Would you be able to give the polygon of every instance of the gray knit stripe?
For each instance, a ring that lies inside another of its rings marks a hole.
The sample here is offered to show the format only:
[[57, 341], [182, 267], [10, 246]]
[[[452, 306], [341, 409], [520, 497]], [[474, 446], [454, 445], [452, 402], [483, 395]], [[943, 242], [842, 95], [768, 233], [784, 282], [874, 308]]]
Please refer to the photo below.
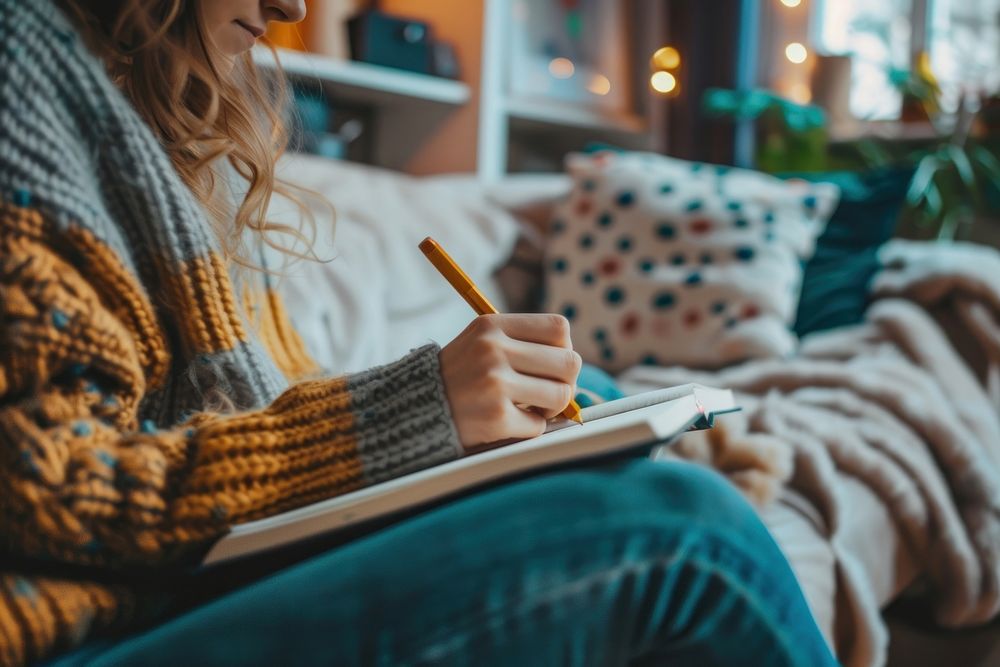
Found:
[[359, 450], [366, 480], [373, 484], [461, 456], [462, 450], [450, 411], [441, 377], [437, 345], [428, 345], [413, 351], [398, 362], [349, 376], [348, 389], [351, 394]]
[[[26, 3], [15, 0], [0, 0], [0, 67], [4, 73], [0, 87], [0, 194], [7, 201], [29, 203], [58, 223], [83, 225], [118, 255], [128, 269], [134, 271], [160, 309], [160, 317], [169, 329], [178, 329], [177, 315], [158, 293], [174, 271], [183, 270], [184, 262], [222, 253], [199, 204], [177, 176], [169, 160], [148, 127], [106, 75], [102, 64], [90, 54], [71, 26], [49, 0]], [[257, 339], [233, 348], [185, 360], [175, 352], [173, 390], [188, 399], [175, 404], [179, 405], [223, 389], [238, 408], [255, 408], [269, 403], [287, 384]], [[152, 405], [142, 411], [163, 413]]]
[[[41, 2], [25, 10], [25, 29], [30, 32], [49, 31], [56, 39], [45, 40], [33, 55], [42, 62], [51, 61], [49, 67], [72, 76], [42, 77], [41, 81], [54, 81], [60, 85], [50, 92], [58, 102], [60, 117], [80, 116], [79, 125], [98, 124], [93, 148], [101, 154], [90, 158], [97, 162], [98, 171], [82, 171], [95, 177], [94, 189], [99, 188], [107, 198], [114, 198], [114, 210], [132, 212], [136, 219], [125, 226], [134, 250], [138, 248], [156, 252], [160, 249], [169, 249], [169, 258], [187, 260], [204, 256], [217, 245], [205, 225], [190, 225], [185, 222], [202, 217], [202, 212], [190, 193], [176, 178], [164, 179], [162, 174], [173, 169], [162, 150], [152, 149], [157, 144], [148, 127], [131, 109], [118, 90], [107, 78], [100, 63], [94, 60], [60, 15], [51, 11], [51, 3]], [[88, 219], [93, 213], [90, 187], [79, 193], [79, 218]], [[163, 222], [177, 221], [175, 225], [148, 225], [141, 222], [158, 213], [167, 213]], [[81, 171], [75, 171], [66, 182], [79, 181]], [[95, 227], [108, 220], [108, 216], [97, 216]], [[104, 240], [100, 227], [94, 232]], [[140, 262], [139, 266], [149, 266], [148, 262]], [[54, 124], [45, 123], [46, 130]]]
[[[78, 59], [58, 58], [57, 53], [68, 48], [64, 40], [52, 36], [63, 34], [55, 31], [55, 20], [48, 22], [34, 16], [46, 3], [39, 4], [5, 18], [9, 21], [17, 20], [11, 27], [24, 34], [38, 34], [45, 39], [26, 39], [20, 36], [4, 41], [11, 45], [7, 50], [18, 66], [6, 67], [3, 97], [16, 111], [27, 127], [15, 128], [5, 124], [4, 128], [24, 149], [45, 144], [49, 153], [75, 158], [71, 160], [59, 160], [54, 170], [27, 159], [30, 153], [27, 149], [19, 166], [42, 171], [24, 185], [33, 186], [30, 191], [41, 196], [50, 191], [59, 195], [52, 197], [53, 203], [78, 214], [78, 218], [96, 218], [94, 206], [100, 203], [85, 195], [96, 190], [95, 146], [81, 140], [81, 136], [91, 135], [97, 114], [86, 101], [89, 97], [82, 93], [87, 74]], [[59, 76], [44, 76], [50, 72], [59, 72]]]
[[89, 218], [98, 213], [93, 200], [89, 201], [81, 196], [79, 180], [93, 177], [92, 156], [86, 153], [86, 148], [71, 131], [64, 118], [60, 118], [61, 109], [47, 102], [42, 95], [25, 93], [44, 83], [33, 83], [30, 79], [45, 77], [32, 76], [21, 67], [4, 69], [7, 75], [0, 83], [0, 93], [5, 104], [0, 109], [0, 154], [6, 158], [0, 178], [6, 187], [26, 189], [41, 196], [47, 195], [60, 209], [80, 210], [80, 217]]
[[[41, 2], [25, 15], [39, 14], [26, 28], [32, 31], [47, 30], [60, 37], [54, 47], [37, 54], [39, 58], [51, 60], [53, 69], [73, 74], [52, 79], [61, 83], [54, 97], [61, 102], [72, 101], [61, 105], [60, 113], [81, 115], [83, 123], [97, 123], [95, 142], [101, 152], [98, 162], [101, 189], [106, 196], [120, 199], [116, 203], [143, 219], [156, 212], [167, 212], [166, 221], [183, 221], [202, 217], [202, 211], [186, 188], [175, 178], [169, 181], [162, 178], [163, 171], [173, 169], [162, 150], [149, 150], [157, 142], [146, 125], [134, 112], [122, 113], [120, 107], [129, 105], [105, 75], [103, 70], [57, 13], [51, 21], [46, 15], [50, 3]], [[144, 233], [139, 245], [152, 249], [169, 248], [173, 257], [186, 260], [203, 256], [217, 245], [205, 225], [194, 226], [185, 224], [155, 226], [132, 223], [127, 231]], [[80, 86], [87, 92], [80, 98]], [[42, 44], [51, 47], [52, 39]]]

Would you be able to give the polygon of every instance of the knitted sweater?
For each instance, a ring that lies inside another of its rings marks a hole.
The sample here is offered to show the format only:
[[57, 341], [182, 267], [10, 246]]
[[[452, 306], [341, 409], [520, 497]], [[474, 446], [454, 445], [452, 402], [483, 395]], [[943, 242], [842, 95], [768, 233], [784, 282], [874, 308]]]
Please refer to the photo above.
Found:
[[[142, 597], [114, 573], [191, 563], [232, 525], [278, 513], [456, 457], [461, 451], [443, 392], [436, 346], [427, 346], [390, 365], [359, 374], [290, 383], [285, 372], [306, 370], [301, 347], [273, 292], [256, 299], [258, 327], [251, 326], [201, 208], [176, 174], [161, 146], [51, 0], [0, 0], [0, 665], [20, 665], [79, 644], [99, 632], [127, 626]], [[236, 408], [222, 414], [209, 409], [222, 395]]]

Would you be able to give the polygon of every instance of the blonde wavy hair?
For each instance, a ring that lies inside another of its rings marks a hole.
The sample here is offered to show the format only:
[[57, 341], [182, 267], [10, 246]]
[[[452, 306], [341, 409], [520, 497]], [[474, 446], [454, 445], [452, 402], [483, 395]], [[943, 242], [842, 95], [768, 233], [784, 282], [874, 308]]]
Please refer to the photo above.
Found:
[[[227, 258], [247, 267], [256, 267], [245, 244], [247, 229], [257, 232], [267, 244], [295, 257], [312, 257], [312, 242], [315, 237], [315, 218], [300, 196], [307, 192], [276, 178], [275, 163], [287, 147], [288, 135], [280, 113], [289, 99], [281, 76], [262, 78], [249, 52], [235, 59], [231, 72], [221, 73], [217, 65], [220, 61], [204, 29], [198, 0], [58, 0], [77, 23], [89, 45], [105, 61], [108, 72], [161, 141], [178, 174], [206, 208]], [[301, 213], [299, 226], [269, 222], [267, 216], [268, 207], [275, 192], [294, 202]], [[245, 184], [245, 192], [236, 204], [218, 167], [224, 160]], [[292, 244], [274, 242], [272, 232], [290, 236]]]

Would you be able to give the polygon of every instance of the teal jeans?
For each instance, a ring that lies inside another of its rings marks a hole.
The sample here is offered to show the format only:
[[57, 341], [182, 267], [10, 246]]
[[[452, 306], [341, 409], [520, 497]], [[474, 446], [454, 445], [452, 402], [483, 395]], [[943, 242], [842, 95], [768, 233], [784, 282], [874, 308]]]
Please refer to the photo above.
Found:
[[532, 477], [458, 500], [246, 585], [139, 634], [113, 643], [95, 643], [53, 662], [59, 665], [201, 666], [206, 665], [496, 665], [520, 667], [570, 665], [730, 665], [823, 667], [836, 664], [814, 621], [788, 564], [753, 510], [728, 482], [713, 472], [691, 464], [636, 461]]

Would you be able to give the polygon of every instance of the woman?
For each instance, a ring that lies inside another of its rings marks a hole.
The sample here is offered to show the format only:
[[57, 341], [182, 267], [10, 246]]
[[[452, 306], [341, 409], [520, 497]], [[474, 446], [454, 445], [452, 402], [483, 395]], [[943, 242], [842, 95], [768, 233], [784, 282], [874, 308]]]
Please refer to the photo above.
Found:
[[[257, 81], [248, 52], [270, 21], [298, 21], [306, 10], [301, 0], [0, 0], [0, 544], [0, 664], [19, 665], [55, 657], [60, 664], [623, 664], [628, 663], [821, 665], [833, 662], [785, 561], [750, 508], [720, 478], [692, 466], [643, 463], [539, 477], [463, 499], [197, 605], [190, 601], [205, 580], [181, 574], [226, 528], [452, 459], [484, 442], [535, 435], [569, 400], [580, 364], [562, 318], [520, 315], [480, 318], [445, 348], [423, 347], [395, 363], [343, 378], [301, 380], [311, 367], [274, 294], [268, 293], [247, 249], [280, 233], [265, 221], [281, 134], [265, 88]], [[225, 167], [244, 181], [238, 204], [230, 208], [219, 172]]]

